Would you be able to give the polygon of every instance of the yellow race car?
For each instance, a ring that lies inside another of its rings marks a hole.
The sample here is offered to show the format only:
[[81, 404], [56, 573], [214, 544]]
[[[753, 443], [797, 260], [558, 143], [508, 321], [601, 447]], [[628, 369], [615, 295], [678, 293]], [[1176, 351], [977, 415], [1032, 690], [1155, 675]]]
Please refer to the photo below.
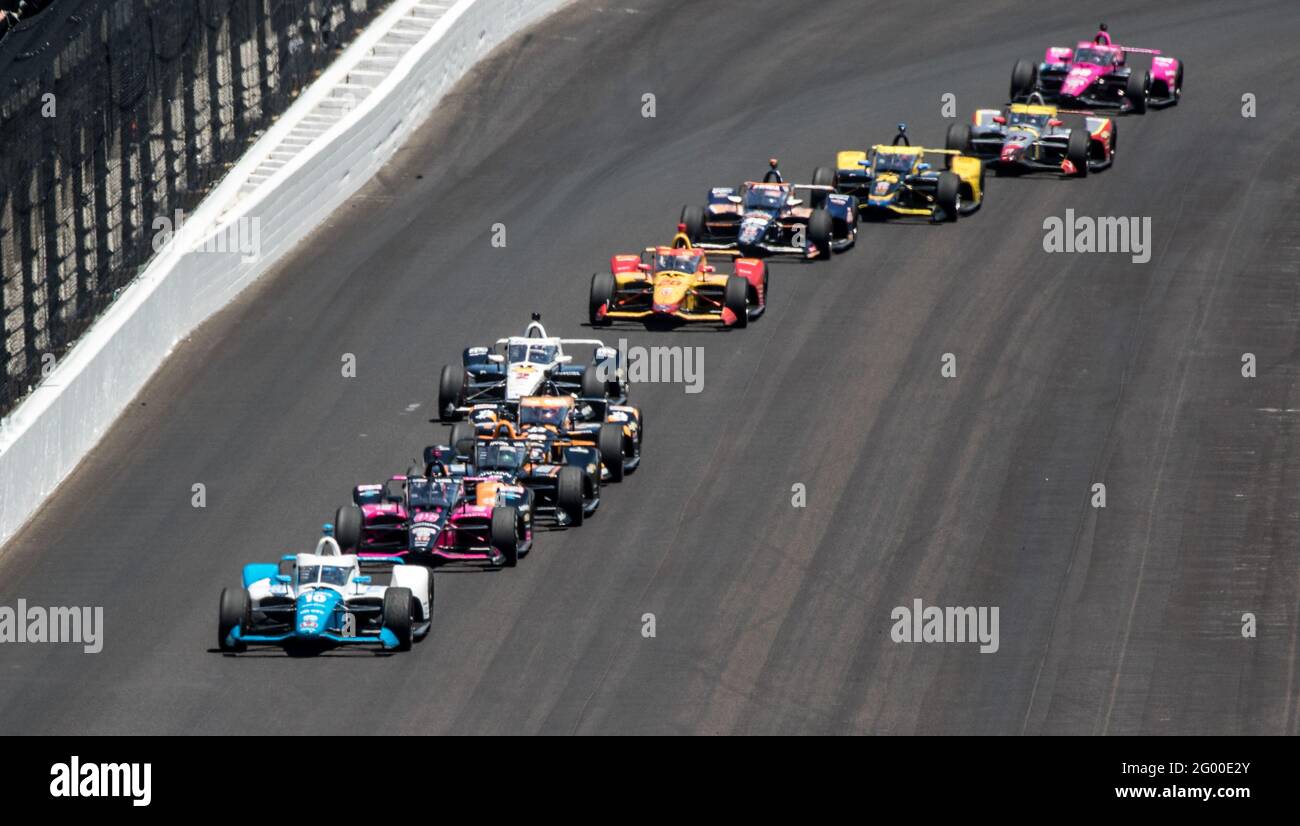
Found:
[[820, 168], [814, 176], [814, 183], [830, 179], [838, 192], [856, 196], [859, 214], [866, 218], [885, 218], [895, 216], [921, 216], [936, 221], [955, 221], [959, 216], [971, 214], [982, 205], [985, 171], [980, 158], [959, 151], [912, 146], [906, 134], [906, 124], [900, 124], [893, 145], [877, 145], [866, 151], [842, 151], [838, 153], [835, 171]]
[[610, 271], [593, 274], [590, 290], [589, 320], [595, 326], [605, 326], [616, 320], [638, 320], [648, 323], [655, 320], [720, 323], [726, 327], [744, 327], [762, 314], [766, 306], [768, 275], [764, 262], [758, 259], [739, 257], [734, 253], [713, 251], [715, 258], [732, 258], [731, 272], [720, 272], [706, 257], [705, 250], [693, 245], [682, 224], [671, 245], [647, 248], [642, 254], [620, 254], [612, 257]]

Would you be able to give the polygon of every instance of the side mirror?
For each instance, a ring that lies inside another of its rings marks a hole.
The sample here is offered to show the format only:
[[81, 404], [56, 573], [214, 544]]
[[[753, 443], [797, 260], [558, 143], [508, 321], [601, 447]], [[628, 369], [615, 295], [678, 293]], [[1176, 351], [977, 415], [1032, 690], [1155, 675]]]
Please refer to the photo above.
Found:
[[572, 356], [566, 354], [558, 357], [557, 362], [563, 364], [569, 364], [572, 360]]
[[1048, 125], [1053, 128], [1062, 126], [1064, 122], [1059, 119], [1053, 118], [1048, 120]]
[[923, 162], [918, 165], [918, 171], [928, 171], [932, 166], [928, 163]]
[[712, 273], [716, 272], [716, 268], [712, 265], [705, 265], [702, 270], [706, 273]]
[[353, 582], [360, 585], [367, 585], [371, 583], [372, 579], [369, 575], [361, 575], [354, 578]]
[[730, 203], [736, 204], [740, 204], [744, 201], [740, 196], [734, 195], [730, 195], [727, 199]]
[[505, 356], [497, 353], [487, 355], [490, 362], [499, 364], [505, 362]]
[[648, 273], [652, 271], [651, 265], [643, 262], [637, 266], [639, 271]]
[[291, 575], [283, 574], [278, 574], [275, 579], [277, 583], [283, 584], [287, 584], [291, 583], [292, 579]]
[[1002, 125], [1006, 125], [1007, 121], [1006, 117], [1002, 115], [995, 115], [993, 118], [993, 122]]

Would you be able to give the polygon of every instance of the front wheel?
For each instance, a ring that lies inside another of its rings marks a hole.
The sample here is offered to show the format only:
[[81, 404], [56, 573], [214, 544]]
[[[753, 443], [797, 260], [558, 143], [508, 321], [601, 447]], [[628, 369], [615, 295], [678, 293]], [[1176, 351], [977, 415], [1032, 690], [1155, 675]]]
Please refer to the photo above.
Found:
[[589, 321], [594, 326], [607, 326], [611, 323], [609, 319], [601, 315], [602, 308], [606, 311], [613, 308], [613, 300], [616, 288], [616, 279], [612, 273], [604, 272], [598, 272], [593, 275], [590, 288], [589, 307]]
[[232, 653], [244, 650], [246, 646], [241, 642], [229, 640], [230, 636], [237, 626], [245, 634], [249, 628], [251, 617], [251, 602], [246, 590], [225, 588], [220, 595], [219, 608], [218, 648], [223, 652]]
[[1150, 73], [1139, 74], [1133, 73], [1127, 78], [1125, 95], [1130, 101], [1132, 107], [1131, 111], [1135, 114], [1144, 114], [1147, 109], [1147, 96], [1150, 83]]
[[439, 395], [438, 408], [441, 421], [457, 421], [462, 417], [457, 408], [463, 406], [465, 395], [465, 373], [464, 369], [455, 365], [446, 365], [442, 368], [439, 384]]
[[582, 525], [585, 514], [585, 472], [580, 468], [569, 465], [560, 469], [557, 479], [556, 504], [557, 509], [567, 517], [568, 525], [576, 527]]
[[392, 633], [397, 639], [396, 650], [405, 651], [411, 649], [413, 620], [413, 593], [409, 588], [399, 587], [390, 587], [385, 590], [382, 611], [382, 627]]
[[497, 507], [492, 510], [490, 532], [491, 530], [491, 542], [494, 548], [504, 556], [504, 567], [514, 567], [518, 564], [520, 537], [518, 527], [520, 522], [516, 507]]
[[597, 444], [602, 463], [609, 472], [609, 480], [616, 483], [622, 481], [624, 477], [624, 469], [623, 435], [621, 425], [614, 423], [604, 423], [599, 430]]
[[828, 259], [830, 255], [833, 230], [833, 220], [829, 212], [824, 209], [816, 209], [811, 214], [807, 226], [808, 241], [820, 256]]
[[939, 175], [936, 192], [936, 205], [943, 213], [943, 220], [950, 222], [956, 221], [959, 215], [960, 205], [960, 191], [961, 181], [959, 176], [952, 172], [945, 171]]
[[735, 318], [734, 327], [741, 328], [746, 327], [748, 322], [748, 282], [741, 276], [731, 275], [726, 282], [724, 298], [724, 307], [730, 311]]
[[1069, 135], [1067, 146], [1067, 158], [1075, 170], [1075, 177], [1086, 177], [1089, 171], [1088, 164], [1089, 134], [1083, 130], [1074, 128]]

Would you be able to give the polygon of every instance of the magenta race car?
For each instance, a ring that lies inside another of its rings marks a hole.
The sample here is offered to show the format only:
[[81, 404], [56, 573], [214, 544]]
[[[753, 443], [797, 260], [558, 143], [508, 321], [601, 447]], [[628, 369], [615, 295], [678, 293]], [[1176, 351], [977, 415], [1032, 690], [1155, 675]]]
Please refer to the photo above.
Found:
[[[1012, 102], [1027, 102], [1035, 92], [1046, 102], [1072, 108], [1103, 108], [1141, 115], [1150, 107], [1161, 108], [1177, 104], [1182, 94], [1184, 67], [1181, 61], [1162, 54], [1159, 50], [1124, 46], [1113, 43], [1104, 22], [1093, 40], [1081, 42], [1073, 49], [1066, 47], [1051, 47], [1047, 49], [1044, 61], [1037, 64], [1027, 60], [1017, 61], [1012, 72], [1010, 94]], [[1150, 71], [1140, 71], [1129, 65], [1126, 58], [1131, 54], [1152, 55]]]
[[353, 492], [354, 504], [338, 508], [335, 519], [336, 536], [343, 550], [363, 554], [370, 558], [395, 557], [432, 562], [479, 562], [494, 566], [512, 567], [532, 548], [533, 536], [531, 491], [498, 474], [479, 476], [458, 473], [438, 460], [436, 452], [426, 474], [413, 473], [393, 477], [385, 483], [358, 485]]

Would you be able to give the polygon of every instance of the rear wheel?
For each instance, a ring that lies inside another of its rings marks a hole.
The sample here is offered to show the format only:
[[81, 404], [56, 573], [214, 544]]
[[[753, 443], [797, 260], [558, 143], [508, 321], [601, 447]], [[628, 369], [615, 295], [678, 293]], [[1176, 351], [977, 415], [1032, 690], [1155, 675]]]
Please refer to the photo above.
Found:
[[622, 427], [614, 423], [604, 423], [599, 430], [597, 443], [602, 463], [609, 472], [609, 481], [614, 482], [621, 482], [624, 477], [624, 460]]
[[702, 207], [691, 205], [683, 207], [680, 220], [685, 228], [685, 233], [693, 244], [698, 242], [703, 235], [705, 227], [705, 214]]
[[1029, 60], [1018, 60], [1013, 67], [1010, 85], [1010, 94], [1011, 100], [1015, 101], [1026, 97], [1033, 91], [1037, 81], [1037, 66]]
[[361, 510], [355, 505], [345, 505], [337, 509], [335, 516], [335, 537], [341, 549], [346, 553], [354, 550], [359, 546], [362, 537], [363, 517]]
[[556, 507], [567, 517], [568, 524], [575, 527], [582, 525], [585, 513], [585, 473], [578, 467], [567, 466], [560, 469], [557, 479]]
[[1073, 129], [1070, 134], [1067, 145], [1067, 159], [1075, 168], [1075, 177], [1086, 177], [1088, 173], [1088, 159], [1089, 137], [1088, 133], [1080, 129]]
[[450, 444], [456, 454], [467, 457], [473, 460], [477, 432], [474, 424], [469, 422], [459, 422], [452, 426], [450, 437]]
[[608, 387], [606, 382], [602, 379], [597, 365], [593, 364], [585, 368], [581, 379], [580, 392], [581, 398], [598, 400], [606, 398]]
[[589, 321], [594, 326], [607, 326], [611, 320], [599, 316], [601, 308], [611, 309], [616, 288], [616, 279], [612, 273], [604, 272], [598, 272], [593, 275], [590, 288], [589, 311]]
[[504, 556], [504, 567], [514, 567], [518, 564], [520, 539], [518, 528], [519, 520], [517, 509], [513, 507], [498, 507], [493, 509], [491, 519], [491, 542], [494, 548]]
[[221, 592], [219, 606], [218, 648], [224, 652], [236, 652], [244, 650], [246, 646], [241, 642], [236, 641], [231, 643], [228, 639], [232, 631], [238, 626], [242, 632], [248, 632], [251, 616], [251, 602], [246, 590], [225, 588]]
[[1150, 83], [1150, 72], [1139, 75], [1135, 73], [1130, 74], [1127, 81], [1125, 95], [1130, 100], [1132, 107], [1131, 111], [1135, 114], [1144, 114], [1147, 109], [1147, 94]]
[[961, 181], [959, 175], [946, 171], [939, 174], [936, 192], [936, 204], [943, 214], [942, 220], [951, 222], [957, 220], [960, 207], [960, 191]]
[[808, 241], [817, 251], [819, 255], [825, 258], [829, 258], [831, 251], [831, 244], [833, 229], [833, 220], [829, 212], [824, 209], [815, 209], [809, 219], [807, 227]]
[[[971, 129], [969, 124], [955, 123], [948, 127], [946, 139], [946, 149], [969, 154], [971, 150]], [[951, 163], [951, 155], [948, 162]]]
[[724, 305], [735, 317], [734, 327], [742, 328], [748, 325], [748, 282], [741, 276], [731, 275], [726, 282], [724, 298]]
[[[822, 186], [833, 187], [835, 183], [835, 171], [829, 168], [819, 166], [814, 171], [811, 183], [815, 186]], [[810, 194], [810, 206], [815, 209], [822, 207], [826, 201], [829, 193], [825, 191], [812, 190]]]
[[439, 384], [439, 414], [442, 421], [458, 421], [461, 417], [457, 408], [463, 405], [465, 392], [465, 369], [452, 365], [445, 365], [442, 369]]
[[409, 588], [399, 587], [388, 587], [384, 594], [382, 616], [382, 626], [396, 637], [397, 643], [396, 649], [403, 651], [410, 649], [412, 640], [413, 612], [413, 594]]

